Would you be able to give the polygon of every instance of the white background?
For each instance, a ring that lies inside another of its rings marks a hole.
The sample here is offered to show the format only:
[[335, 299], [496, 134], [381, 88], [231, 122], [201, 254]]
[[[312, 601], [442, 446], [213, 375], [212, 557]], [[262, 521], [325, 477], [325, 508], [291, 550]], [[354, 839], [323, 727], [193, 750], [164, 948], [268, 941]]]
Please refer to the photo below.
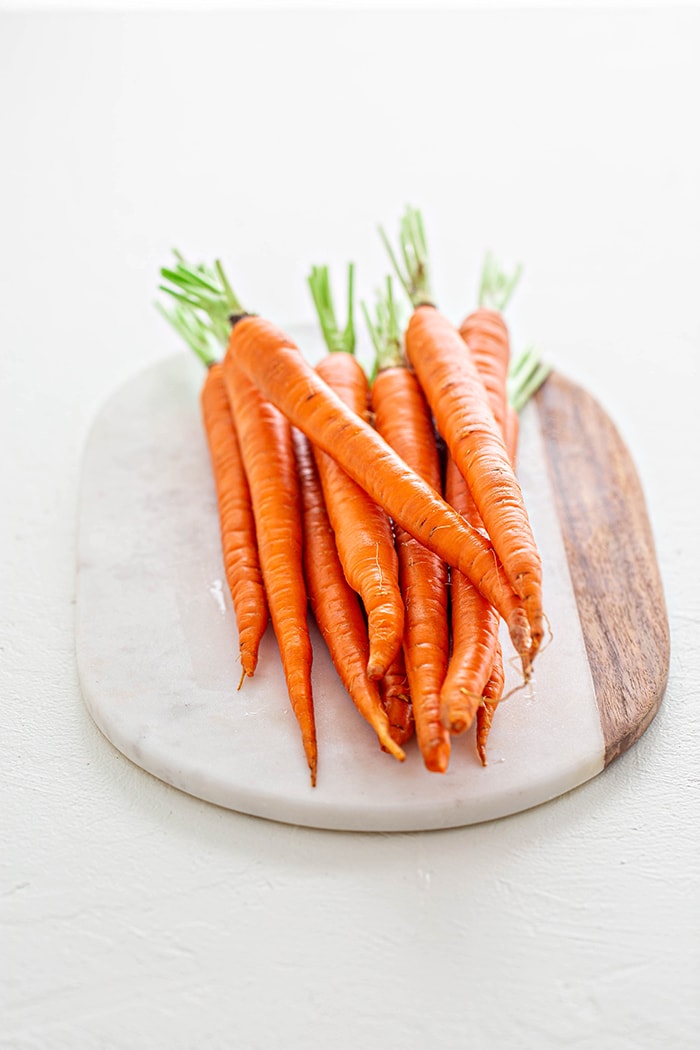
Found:
[[[296, 11], [263, 12], [0, 15], [0, 435], [5, 509], [0, 520], [2, 759], [2, 1046], [13, 1050], [336, 1046], [342, 1048], [689, 1048], [698, 1045], [698, 762], [698, 357], [700, 353], [700, 154], [698, 140], [700, 13], [696, 8], [589, 8]], [[438, 301], [457, 320], [472, 304], [483, 252], [526, 265], [509, 317], [517, 345], [534, 340], [557, 367], [597, 395], [631, 447], [646, 494], [666, 590], [673, 648], [669, 687], [659, 716], [639, 743], [592, 783], [539, 809], [497, 822], [456, 831], [394, 836], [325, 833], [278, 825], [220, 810], [178, 793], [130, 764], [99, 735], [83, 707], [74, 664], [75, 525], [81, 452], [91, 420], [118, 383], [179, 348], [152, 306], [159, 269], [174, 244], [195, 257], [222, 256], [246, 305], [284, 324], [312, 319], [304, 280], [311, 263], [356, 261], [362, 292], [370, 295], [386, 267], [375, 224], [393, 228], [405, 203], [421, 205], [427, 221]]]

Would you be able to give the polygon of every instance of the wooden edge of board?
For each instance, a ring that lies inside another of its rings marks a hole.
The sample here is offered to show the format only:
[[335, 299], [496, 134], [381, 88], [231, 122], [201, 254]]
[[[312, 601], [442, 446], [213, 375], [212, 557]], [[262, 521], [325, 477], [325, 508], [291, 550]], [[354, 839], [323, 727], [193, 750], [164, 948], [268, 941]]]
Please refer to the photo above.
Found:
[[610, 418], [589, 392], [554, 371], [535, 396], [554, 494], [599, 710], [605, 745], [605, 766], [630, 747], [644, 732], [658, 711], [667, 682], [670, 654], [670, 639], [665, 599], [643, 492], [632, 458]]

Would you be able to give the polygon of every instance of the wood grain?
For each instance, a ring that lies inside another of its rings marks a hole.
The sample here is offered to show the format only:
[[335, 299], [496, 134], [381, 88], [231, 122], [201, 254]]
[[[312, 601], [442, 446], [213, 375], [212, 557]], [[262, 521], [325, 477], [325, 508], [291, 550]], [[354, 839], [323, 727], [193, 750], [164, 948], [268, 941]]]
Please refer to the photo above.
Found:
[[667, 679], [670, 653], [669, 631], [664, 595], [643, 493], [631, 456], [607, 414], [589, 393], [557, 373], [551, 375], [535, 397], [551, 476], [604, 735], [606, 765], [633, 744], [647, 728], [660, 706]]

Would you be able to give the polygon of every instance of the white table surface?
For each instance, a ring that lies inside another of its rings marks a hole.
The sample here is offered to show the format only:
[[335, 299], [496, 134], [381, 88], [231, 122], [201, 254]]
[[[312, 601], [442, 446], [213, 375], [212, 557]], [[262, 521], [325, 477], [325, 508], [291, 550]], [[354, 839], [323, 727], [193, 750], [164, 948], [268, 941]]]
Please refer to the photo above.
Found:
[[[698, 629], [700, 614], [697, 463], [700, 264], [699, 10], [645, 10], [230, 12], [211, 15], [0, 15], [0, 227], [2, 516], [0, 590], [2, 1012], [0, 1046], [20, 1050], [64, 1048], [404, 1048], [690, 1048], [698, 1045], [700, 983]], [[281, 323], [312, 319], [304, 279], [311, 263], [356, 261], [363, 294], [370, 294], [386, 269], [375, 223], [393, 228], [406, 201], [424, 209], [441, 305], [457, 319], [471, 303], [484, 250], [527, 266], [509, 315], [516, 345], [534, 340], [557, 367], [599, 397], [632, 450], [646, 494], [667, 596], [673, 648], [669, 684], [660, 713], [641, 741], [593, 782], [538, 809], [477, 827], [420, 834], [366, 835], [295, 828], [235, 814], [179, 793], [129, 763], [96, 730], [81, 699], [73, 654], [77, 490], [85, 435], [105, 398], [134, 372], [180, 349], [152, 306], [158, 268], [174, 244], [202, 259], [221, 254], [247, 303]]]

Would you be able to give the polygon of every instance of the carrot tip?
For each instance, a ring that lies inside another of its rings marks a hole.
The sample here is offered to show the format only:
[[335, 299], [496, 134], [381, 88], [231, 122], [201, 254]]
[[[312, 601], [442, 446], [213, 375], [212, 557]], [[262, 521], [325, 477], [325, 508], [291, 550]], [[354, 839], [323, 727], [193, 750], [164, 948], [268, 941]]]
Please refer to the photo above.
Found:
[[447, 770], [449, 762], [450, 752], [450, 746], [448, 742], [441, 740], [435, 742], [426, 748], [426, 754], [424, 758], [424, 763], [427, 770], [433, 773], [444, 774]]
[[390, 735], [388, 735], [381, 738], [381, 749], [386, 753], [391, 755], [400, 762], [405, 761], [406, 756], [404, 750], [400, 747], [398, 743], [394, 741]]

